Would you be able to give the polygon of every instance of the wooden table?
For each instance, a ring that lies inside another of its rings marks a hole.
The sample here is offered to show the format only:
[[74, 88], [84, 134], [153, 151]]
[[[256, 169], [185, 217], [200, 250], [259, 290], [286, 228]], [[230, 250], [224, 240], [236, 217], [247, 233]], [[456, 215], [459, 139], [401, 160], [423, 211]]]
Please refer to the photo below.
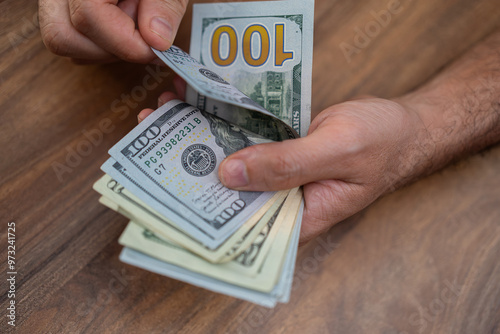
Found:
[[[1, 332], [8, 330], [6, 311], [9, 303], [7, 277], [7, 230], [9, 222], [15, 222], [16, 268], [16, 329], [21, 333], [383, 333], [500, 333], [500, 149], [498, 145], [381, 199], [359, 214], [337, 225], [324, 235], [299, 250], [292, 298], [288, 304], [268, 309], [208, 291], [123, 264], [117, 259], [121, 248], [117, 241], [128, 220], [99, 204], [91, 185], [101, 174], [99, 168], [107, 156], [107, 150], [136, 124], [136, 115], [143, 107], [154, 107], [159, 93], [172, 87], [170, 71], [139, 65], [121, 63], [80, 67], [49, 53], [42, 44], [36, 18], [36, 1], [5, 0], [1, 3], [0, 72], [0, 166]], [[493, 30], [500, 20], [500, 5], [496, 0], [460, 1], [420, 1], [400, 0], [397, 11], [383, 27], [373, 15], [395, 4], [385, 0], [343, 1], [317, 0], [316, 9], [313, 84], [313, 114], [328, 106], [359, 94], [393, 97], [417, 87]], [[358, 30], [372, 29], [372, 37], [350, 57], [345, 56], [340, 45], [354, 45]], [[175, 43], [186, 49], [189, 45], [191, 9], [189, 9]], [[140, 87], [149, 70], [154, 72], [159, 87], [149, 90]]]

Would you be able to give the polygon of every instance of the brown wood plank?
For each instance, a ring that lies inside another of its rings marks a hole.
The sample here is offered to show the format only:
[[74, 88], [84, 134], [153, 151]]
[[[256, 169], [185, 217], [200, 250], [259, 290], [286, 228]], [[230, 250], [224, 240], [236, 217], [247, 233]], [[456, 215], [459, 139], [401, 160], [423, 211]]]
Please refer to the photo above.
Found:
[[[500, 333], [500, 173], [500, 149], [498, 145], [381, 199], [362, 212], [332, 228], [329, 232], [299, 250], [291, 302], [272, 309], [263, 308], [125, 265], [118, 260], [120, 249], [117, 240], [128, 220], [98, 203], [92, 184], [101, 174], [99, 168], [107, 156], [107, 150], [136, 124], [136, 115], [143, 107], [154, 107], [159, 93], [172, 87], [170, 71], [150, 66], [120, 63], [105, 65], [77, 66], [48, 52], [43, 45], [34, 17], [37, 9], [36, 1], [8, 1], [0, 2], [0, 144], [2, 155], [0, 162], [0, 242], [2, 271], [0, 332], [9, 330], [6, 315], [7, 222], [16, 221], [17, 310], [16, 328], [19, 333], [388, 333]], [[363, 30], [377, 22], [372, 13], [384, 10], [391, 1], [339, 1], [317, 0], [316, 9], [313, 81], [313, 114], [333, 104], [360, 94], [388, 97], [404, 94], [427, 80], [494, 29], [500, 21], [500, 7], [496, 0], [424, 2], [401, 0], [398, 12], [348, 61], [340, 47], [342, 42], [354, 45], [357, 28]], [[176, 44], [186, 49], [189, 44], [191, 8], [180, 29]], [[155, 72], [159, 86], [143, 94], [142, 81]], [[71, 171], [56, 173], [53, 167], [69, 162]], [[75, 155], [78, 150], [86, 154], [79, 159]]]

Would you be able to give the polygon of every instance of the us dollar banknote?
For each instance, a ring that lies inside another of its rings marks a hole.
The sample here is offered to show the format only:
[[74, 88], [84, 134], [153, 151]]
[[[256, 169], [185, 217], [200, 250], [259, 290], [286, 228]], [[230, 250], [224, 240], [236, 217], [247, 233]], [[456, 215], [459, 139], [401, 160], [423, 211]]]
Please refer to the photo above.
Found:
[[140, 199], [146, 202], [162, 215], [168, 217], [187, 233], [204, 245], [212, 249], [217, 248], [267, 202], [273, 197], [274, 192], [244, 192], [229, 189], [222, 185], [217, 174], [218, 167], [224, 158], [235, 151], [262, 141], [260, 137], [251, 135], [238, 127], [208, 113], [203, 112], [182, 101], [173, 100], [158, 109], [108, 151], [115, 162], [103, 165], [103, 170], [112, 177], [118, 180]]
[[[209, 107], [205, 105], [201, 106], [201, 110], [204, 110], [227, 121], [235, 124], [239, 124], [240, 127], [260, 136], [272, 140], [282, 140], [295, 138], [299, 137], [298, 133], [289, 125], [278, 117], [261, 106], [228, 82], [224, 80], [216, 73], [210, 70], [188, 54], [176, 46], [172, 46], [171, 48], [163, 52], [153, 49], [160, 59], [180, 76], [201, 95], [212, 101], [217, 101], [217, 107]], [[245, 122], [241, 120], [250, 120], [250, 122]], [[254, 124], [260, 124], [256, 128]]]
[[[190, 54], [208, 69], [216, 73], [224, 80], [229, 82], [255, 102], [282, 120], [303, 137], [307, 134], [311, 118], [311, 89], [313, 38], [314, 1], [267, 1], [263, 2], [252, 2], [197, 4], [193, 5], [193, 15]], [[188, 88], [186, 100], [201, 109], [214, 113], [225, 119], [230, 117], [234, 123], [275, 140], [284, 139], [269, 122], [255, 114], [249, 115], [241, 111], [234, 105], [223, 104], [206, 96], [194, 86]]]
[[[171, 219], [158, 213], [145, 202], [140, 200], [137, 196], [133, 195], [130, 190], [108, 175], [105, 175], [94, 184], [94, 189], [103, 196], [100, 200], [103, 204], [133, 220], [165, 239], [180, 246], [210, 262], [217, 263], [229, 261], [246, 250], [249, 246], [262, 232], [265, 227], [274, 221], [274, 216], [278, 212], [289, 191], [280, 191], [249, 219], [223, 244], [219, 247], [213, 250], [209, 249], [194, 239], [177, 226]], [[106, 165], [115, 163], [111, 160]]]
[[156, 235], [147, 229], [141, 228], [137, 224], [130, 224], [118, 241], [123, 245], [137, 250], [166, 262], [177, 265], [198, 273], [216, 278], [216, 279], [260, 291], [270, 292], [279, 278], [279, 273], [287, 252], [289, 242], [294, 226], [291, 222], [295, 221], [300, 208], [301, 195], [297, 196], [297, 189], [294, 190], [283, 204], [284, 208], [275, 214], [274, 219], [269, 222], [269, 226], [263, 232], [261, 238], [257, 238], [248, 249], [237, 258], [230, 262], [221, 264], [215, 264], [204, 261], [186, 250]]

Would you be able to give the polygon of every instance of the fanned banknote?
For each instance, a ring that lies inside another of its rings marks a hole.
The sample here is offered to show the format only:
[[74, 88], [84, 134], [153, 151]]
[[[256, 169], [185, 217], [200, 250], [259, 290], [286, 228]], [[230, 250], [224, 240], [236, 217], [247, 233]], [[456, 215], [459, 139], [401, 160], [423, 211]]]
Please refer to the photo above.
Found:
[[[208, 69], [198, 61], [182, 50], [177, 47], [173, 46], [170, 49], [162, 52], [152, 49], [158, 56], [162, 60], [189, 84], [190, 89], [196, 89], [199, 95], [197, 99], [198, 108], [209, 112], [233, 124], [237, 124], [241, 128], [271, 140], [282, 140], [291, 139], [299, 137], [296, 131], [289, 125], [254, 101], [228, 82], [224, 80], [216, 73]], [[207, 98], [215, 103], [210, 107], [206, 105], [199, 105], [202, 96]], [[188, 101], [194, 105], [195, 100], [188, 95]]]
[[307, 133], [310, 119], [314, 0], [194, 4], [190, 55], [176, 46], [164, 51], [153, 50], [165, 63], [188, 83], [186, 102], [173, 100], [159, 108], [109, 150], [111, 156], [102, 166], [105, 175], [94, 184], [94, 189], [101, 194], [100, 202], [131, 220], [119, 240], [125, 246], [120, 257], [123, 262], [198, 286], [269, 307], [289, 300], [304, 204], [302, 190], [298, 188], [277, 192], [244, 192], [226, 188], [218, 178], [218, 167], [226, 157], [248, 146], [296, 138]]
[[[284, 262], [288, 244], [294, 225], [292, 224], [296, 219], [300, 205], [301, 197], [296, 191], [283, 203], [283, 209], [278, 212], [269, 223], [267, 228], [262, 231], [261, 238], [257, 238], [251, 246], [240, 256], [225, 264], [212, 264], [194, 255], [185, 249], [157, 236], [143, 227], [138, 223], [131, 223], [119, 240], [121, 244], [161, 260], [190, 270], [194, 272], [215, 278], [221, 281], [264, 292], [270, 292], [278, 280], [281, 267]], [[286, 225], [286, 221], [291, 222]]]
[[[119, 258], [124, 262], [149, 271], [173, 278], [213, 291], [249, 301], [267, 307], [274, 307], [277, 302], [286, 303], [289, 301], [292, 286], [294, 270], [300, 231], [303, 203], [298, 213], [292, 234], [288, 243], [288, 246], [283, 264], [278, 275], [278, 281], [270, 292], [264, 292], [249, 288], [242, 287], [240, 284], [232, 284], [185, 268], [185, 266], [179, 266], [166, 261], [158, 260], [156, 256], [149, 256], [141, 252], [125, 246]], [[139, 232], [143, 234], [149, 233], [142, 228]]]
[[256, 212], [252, 218], [246, 221], [244, 225], [236, 232], [220, 247], [214, 250], [209, 249], [181, 229], [170, 219], [160, 214], [146, 203], [134, 195], [116, 180], [112, 178], [108, 175], [104, 175], [100, 180], [95, 183], [94, 188], [97, 191], [107, 200], [102, 203], [107, 206], [142, 225], [159, 236], [186, 249], [211, 262], [226, 262], [237, 256], [249, 246], [250, 242], [254, 240], [261, 231], [269, 222], [276, 213], [287, 196], [289, 191], [282, 191], [277, 193], [261, 208], [262, 212]]
[[[313, 44], [314, 1], [280, 1], [198, 4], [194, 4], [190, 54], [210, 70], [215, 72], [224, 80], [232, 84], [258, 104], [290, 126], [302, 136], [306, 135], [310, 124], [311, 114], [311, 87]], [[275, 140], [282, 139], [272, 126], [257, 117], [249, 118], [231, 105], [222, 105], [192, 86], [187, 90], [187, 102], [198, 107]]]

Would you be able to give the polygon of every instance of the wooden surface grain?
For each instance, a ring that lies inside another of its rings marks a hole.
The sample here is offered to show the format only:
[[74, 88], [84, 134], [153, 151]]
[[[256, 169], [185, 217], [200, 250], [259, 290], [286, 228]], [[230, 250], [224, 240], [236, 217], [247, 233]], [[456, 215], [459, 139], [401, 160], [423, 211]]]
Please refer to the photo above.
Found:
[[[172, 87], [170, 71], [152, 66], [119, 63], [108, 65], [77, 66], [48, 52], [41, 41], [36, 15], [36, 1], [7, 0], [0, 3], [0, 148], [0, 230], [1, 268], [0, 331], [13, 330], [7, 324], [7, 223], [16, 222], [16, 331], [23, 333], [425, 333], [500, 333], [500, 149], [498, 145], [381, 199], [362, 212], [332, 228], [329, 232], [299, 250], [291, 302], [272, 309], [263, 308], [125, 265], [118, 260], [120, 249], [117, 240], [128, 220], [99, 204], [98, 194], [90, 188], [101, 174], [99, 168], [107, 156], [107, 150], [136, 124], [136, 115], [143, 107], [154, 107], [159, 93]], [[360, 94], [394, 97], [419, 86], [492, 31], [500, 22], [500, 7], [497, 0], [399, 1], [399, 10], [384, 27], [380, 26], [359, 52], [346, 57], [339, 46], [345, 43], [353, 45], [357, 29], [365, 29], [375, 22], [373, 13], [386, 9], [392, 1], [342, 1], [316, 0], [313, 84], [313, 114], [317, 114], [325, 107]], [[189, 8], [175, 43], [186, 50], [189, 44], [191, 11]], [[153, 71], [159, 86], [150, 90], [141, 89], [144, 78]], [[54, 169], [61, 165], [71, 166], [61, 174]]]

